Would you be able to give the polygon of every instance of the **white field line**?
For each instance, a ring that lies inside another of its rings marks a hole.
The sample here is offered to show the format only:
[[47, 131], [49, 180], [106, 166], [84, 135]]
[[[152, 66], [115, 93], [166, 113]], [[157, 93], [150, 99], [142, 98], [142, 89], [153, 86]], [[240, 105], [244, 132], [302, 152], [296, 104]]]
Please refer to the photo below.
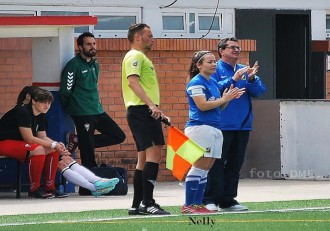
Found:
[[[183, 216], [183, 214], [174, 214], [170, 215], [148, 215], [128, 216], [122, 217], [106, 218], [84, 219], [74, 220], [68, 221], [70, 220], [57, 220], [49, 221], [41, 222], [43, 221], [33, 222], [26, 222], [8, 223], [4, 223], [0, 224], [0, 227], [17, 226], [29, 225], [42, 224], [64, 224], [77, 223], [107, 221], [125, 220], [144, 219], [148, 219], [166, 217], [174, 217]], [[326, 212], [330, 211], [330, 207], [311, 207], [309, 208], [299, 208], [285, 209], [263, 210], [249, 211], [227, 212], [221, 212], [210, 214], [184, 214], [184, 216], [209, 216], [223, 214], [248, 214], [257, 213], [278, 212], [283, 213], [287, 212], [291, 212], [314, 211], [321, 211]]]

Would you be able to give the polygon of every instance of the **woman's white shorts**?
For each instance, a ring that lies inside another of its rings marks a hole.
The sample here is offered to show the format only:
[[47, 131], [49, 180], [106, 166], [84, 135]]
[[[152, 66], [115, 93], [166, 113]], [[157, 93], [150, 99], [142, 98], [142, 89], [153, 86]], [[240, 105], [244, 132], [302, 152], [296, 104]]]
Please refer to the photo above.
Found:
[[200, 125], [198, 126], [190, 126], [185, 128], [184, 132], [186, 136], [187, 136], [202, 147], [206, 149], [206, 151], [204, 155], [204, 157], [208, 157], [220, 159], [221, 158], [223, 141], [223, 136], [221, 130], [218, 129], [207, 125]]

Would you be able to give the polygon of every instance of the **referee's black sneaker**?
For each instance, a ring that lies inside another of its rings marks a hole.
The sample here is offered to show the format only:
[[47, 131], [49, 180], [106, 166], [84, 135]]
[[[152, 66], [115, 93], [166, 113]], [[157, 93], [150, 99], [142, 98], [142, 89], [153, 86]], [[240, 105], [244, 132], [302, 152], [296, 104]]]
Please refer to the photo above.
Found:
[[144, 215], [140, 213], [138, 208], [135, 208], [133, 207], [128, 210], [128, 215], [134, 216], [135, 215]]
[[154, 200], [147, 204], [145, 205], [142, 201], [139, 207], [139, 212], [140, 214], [149, 215], [170, 215], [170, 212], [167, 211], [163, 209], [162, 209]]

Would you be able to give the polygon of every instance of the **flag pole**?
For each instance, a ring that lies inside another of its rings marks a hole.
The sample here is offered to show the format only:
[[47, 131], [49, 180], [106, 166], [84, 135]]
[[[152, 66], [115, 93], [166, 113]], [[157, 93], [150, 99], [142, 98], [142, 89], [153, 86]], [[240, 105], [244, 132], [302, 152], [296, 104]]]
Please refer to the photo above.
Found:
[[162, 116], [158, 119], [167, 126], [173, 127], [173, 126], [168, 119], [168, 117], [164, 116]]

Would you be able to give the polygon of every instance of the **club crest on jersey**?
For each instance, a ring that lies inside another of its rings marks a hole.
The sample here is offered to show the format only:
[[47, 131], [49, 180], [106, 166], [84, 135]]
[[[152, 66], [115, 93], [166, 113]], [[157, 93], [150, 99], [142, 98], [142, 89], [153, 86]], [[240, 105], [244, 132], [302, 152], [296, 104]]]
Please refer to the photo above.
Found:
[[85, 123], [84, 126], [87, 132], [88, 130], [89, 132], [90, 124], [86, 123]]
[[246, 80], [246, 76], [244, 74], [241, 79], [242, 80]]

